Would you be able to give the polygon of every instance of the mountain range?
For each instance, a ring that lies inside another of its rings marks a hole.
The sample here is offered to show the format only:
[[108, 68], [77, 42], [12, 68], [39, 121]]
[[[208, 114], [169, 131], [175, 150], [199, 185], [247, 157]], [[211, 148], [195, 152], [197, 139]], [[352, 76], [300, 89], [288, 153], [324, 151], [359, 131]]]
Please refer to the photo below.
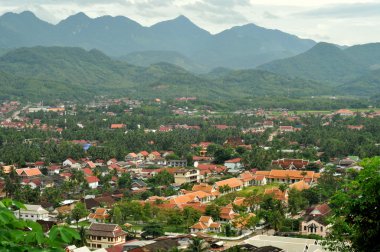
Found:
[[206, 72], [217, 67], [225, 67], [235, 69], [242, 69], [253, 68], [264, 63], [277, 59], [293, 56], [303, 52], [315, 45], [314, 41], [306, 39], [301, 39], [293, 35], [276, 30], [267, 29], [251, 24], [237, 26], [214, 35], [196, 25], [183, 15], [174, 19], [161, 22], [149, 27], [145, 27], [126, 17], [120, 16], [113, 17], [109, 16], [104, 16], [93, 19], [82, 13], [71, 16], [55, 25], [46, 22], [35, 16], [32, 12], [27, 11], [19, 14], [13, 13], [6, 13], [0, 17], [0, 48], [11, 48], [39, 46], [55, 46], [80, 47], [88, 50], [97, 49], [112, 57], [129, 61], [142, 66], [146, 66], [163, 61], [175, 64], [181, 62], [183, 67], [191, 71]]
[[380, 43], [373, 43], [349, 47], [342, 49], [333, 44], [325, 43], [319, 43], [309, 50], [296, 56], [267, 63], [258, 67], [258, 69], [272, 72], [284, 76], [295, 77], [327, 83], [335, 87], [337, 93], [345, 95], [354, 95], [369, 96], [375, 93], [380, 93]]
[[297, 97], [313, 95], [328, 94], [329, 89], [322, 87], [316, 92], [314, 87], [321, 84], [315, 81], [306, 81], [300, 78], [285, 77], [262, 70], [238, 70], [220, 69], [209, 74], [197, 75], [187, 71], [180, 67], [167, 63], [153, 64], [147, 67], [142, 67], [115, 60], [95, 49], [88, 51], [80, 48], [58, 47], [40, 47], [22, 48], [9, 51], [0, 57], [0, 87], [2, 91], [0, 98], [22, 97], [28, 100], [38, 100], [42, 97], [54, 99], [77, 100], [87, 100], [92, 98], [96, 95], [123, 95], [138, 98], [172, 98], [186, 96], [196, 96], [204, 100], [214, 101], [219, 100], [228, 101], [249, 99], [257, 97], [286, 96]]

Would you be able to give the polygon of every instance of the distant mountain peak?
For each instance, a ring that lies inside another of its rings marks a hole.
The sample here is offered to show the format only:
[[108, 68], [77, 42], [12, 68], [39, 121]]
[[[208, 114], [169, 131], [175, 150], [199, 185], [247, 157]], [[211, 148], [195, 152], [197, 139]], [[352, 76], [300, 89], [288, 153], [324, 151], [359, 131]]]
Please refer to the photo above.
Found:
[[27, 19], [40, 20], [33, 12], [29, 11], [24, 11], [20, 13], [8, 12], [2, 15], [1, 18], [17, 18]]
[[93, 20], [85, 14], [86, 13], [80, 12], [79, 13], [72, 15], [61, 21], [58, 25], [64, 24], [67, 23], [78, 23], [87, 22], [91, 20]]
[[304, 53], [318, 53], [322, 52], [329, 53], [343, 53], [343, 52], [337, 45], [325, 42], [319, 42], [308, 51]]

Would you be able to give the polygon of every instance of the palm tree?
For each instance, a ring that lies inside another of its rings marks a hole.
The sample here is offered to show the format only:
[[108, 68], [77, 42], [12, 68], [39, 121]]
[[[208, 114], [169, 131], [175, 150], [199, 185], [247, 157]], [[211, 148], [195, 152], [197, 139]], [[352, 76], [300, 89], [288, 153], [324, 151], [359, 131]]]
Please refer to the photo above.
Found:
[[191, 241], [190, 245], [188, 249], [189, 252], [204, 252], [208, 251], [208, 244], [206, 244], [204, 240], [200, 238], [196, 237], [195, 237], [191, 239]]

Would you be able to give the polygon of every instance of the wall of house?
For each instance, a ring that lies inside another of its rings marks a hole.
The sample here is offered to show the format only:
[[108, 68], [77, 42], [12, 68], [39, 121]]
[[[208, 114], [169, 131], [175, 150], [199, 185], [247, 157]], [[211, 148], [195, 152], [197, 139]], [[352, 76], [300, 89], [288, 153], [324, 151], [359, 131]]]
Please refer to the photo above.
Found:
[[123, 244], [125, 241], [124, 237], [122, 236], [114, 238], [109, 237], [93, 236], [88, 236], [87, 240], [88, 246], [91, 249], [103, 248], [107, 248], [112, 247], [116, 245]]
[[[327, 227], [317, 222], [312, 220], [312, 221], [307, 222], [303, 221], [301, 224], [301, 234], [305, 235], [314, 234], [324, 237], [326, 236], [327, 228]], [[309, 230], [308, 226], [312, 224], [315, 224], [316, 228], [315, 233], [314, 230]]]
[[14, 213], [16, 217], [24, 220], [34, 220], [32, 221], [48, 219], [48, 213], [44, 214], [41, 214], [29, 212], [25, 212], [21, 211], [19, 217], [19, 211], [15, 211]]

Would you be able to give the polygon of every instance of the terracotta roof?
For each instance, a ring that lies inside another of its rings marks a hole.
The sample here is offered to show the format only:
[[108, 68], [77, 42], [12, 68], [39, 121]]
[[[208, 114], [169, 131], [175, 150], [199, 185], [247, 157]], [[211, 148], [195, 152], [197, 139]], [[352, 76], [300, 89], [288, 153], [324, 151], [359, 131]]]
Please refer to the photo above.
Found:
[[218, 222], [214, 222], [210, 224], [210, 228], [220, 228], [221, 226], [222, 225]]
[[208, 228], [208, 226], [207, 226], [203, 223], [202, 222], [198, 222], [189, 228], [193, 229], [204, 230]]
[[327, 203], [323, 203], [310, 208], [306, 210], [306, 214], [308, 215], [317, 216], [324, 216], [328, 214], [331, 210]]
[[224, 162], [226, 163], [240, 163], [241, 162], [241, 158], [235, 158], [233, 159], [231, 159]]
[[149, 155], [150, 154], [146, 151], [142, 151], [139, 153], [145, 157]]
[[335, 114], [341, 114], [352, 115], [355, 113], [353, 111], [346, 109], [341, 109], [337, 111], [336, 110]]
[[209, 193], [213, 193], [211, 192], [215, 190], [213, 186], [206, 183], [199, 183], [201, 184], [197, 184], [193, 185], [192, 190], [193, 191], [203, 191]]
[[133, 153], [130, 153], [126, 156], [129, 156], [135, 158], [137, 157], [137, 154], [132, 152]]
[[308, 160], [298, 159], [279, 159], [277, 160], [272, 160], [272, 165], [277, 165], [283, 168], [284, 169], [290, 169], [294, 167], [298, 169], [301, 169], [306, 167], [309, 163], [309, 161]]
[[26, 176], [30, 177], [34, 176], [38, 176], [42, 175], [41, 171], [37, 168], [24, 168], [20, 169], [16, 169], [17, 174], [21, 176], [25, 174]]
[[160, 153], [156, 151], [152, 151], [151, 154], [157, 157], [160, 157], [162, 155]]
[[228, 179], [216, 182], [215, 184], [219, 187], [227, 185], [231, 188], [235, 188], [238, 187], [243, 186], [243, 185], [242, 181], [236, 178], [231, 178], [229, 179]]
[[309, 189], [310, 187], [311, 186], [304, 181], [305, 180], [301, 180], [299, 181], [294, 183], [290, 185], [289, 184], [289, 188], [298, 190], [299, 191], [306, 190], [304, 189]]
[[269, 176], [270, 172], [271, 171], [257, 171], [253, 174], [258, 175]]
[[235, 214], [235, 212], [234, 212], [232, 207], [222, 207], [220, 211], [220, 217], [221, 219], [225, 219], [230, 220], [234, 218]]
[[239, 175], [239, 180], [240, 178], [243, 182], [250, 181], [254, 179], [254, 175], [250, 172], [248, 171], [246, 171], [244, 172]]
[[212, 222], [212, 218], [209, 216], [201, 216], [199, 220], [200, 222], [207, 223], [211, 220]]
[[278, 200], [285, 201], [287, 200], [287, 193], [286, 191], [282, 192], [280, 189], [276, 188], [271, 188], [269, 189], [265, 189], [264, 194], [267, 195], [272, 195], [273, 197], [274, 198]]
[[113, 129], [122, 129], [126, 127], [126, 125], [124, 124], [111, 124], [110, 128]]
[[102, 220], [108, 219], [111, 216], [107, 213], [107, 209], [103, 208], [97, 208], [95, 211], [95, 213], [90, 213], [88, 216], [88, 218]]
[[88, 161], [86, 162], [89, 167], [93, 169], [97, 167], [96, 166], [92, 161]]
[[264, 175], [254, 175], [253, 178], [253, 180], [257, 181], [261, 181], [266, 177]]
[[93, 183], [101, 181], [98, 179], [100, 178], [98, 178], [95, 176], [90, 176], [86, 177], [86, 179], [88, 183]]
[[[266, 177], [270, 178], [287, 179], [287, 178], [291, 179], [295, 179], [314, 178], [314, 177], [316, 173], [313, 171], [306, 171], [288, 170], [271, 170], [268, 176]], [[306, 172], [305, 176], [302, 175], [303, 172]]]
[[91, 169], [89, 168], [84, 168], [83, 171], [84, 174], [88, 176], [92, 176], [93, 174]]

